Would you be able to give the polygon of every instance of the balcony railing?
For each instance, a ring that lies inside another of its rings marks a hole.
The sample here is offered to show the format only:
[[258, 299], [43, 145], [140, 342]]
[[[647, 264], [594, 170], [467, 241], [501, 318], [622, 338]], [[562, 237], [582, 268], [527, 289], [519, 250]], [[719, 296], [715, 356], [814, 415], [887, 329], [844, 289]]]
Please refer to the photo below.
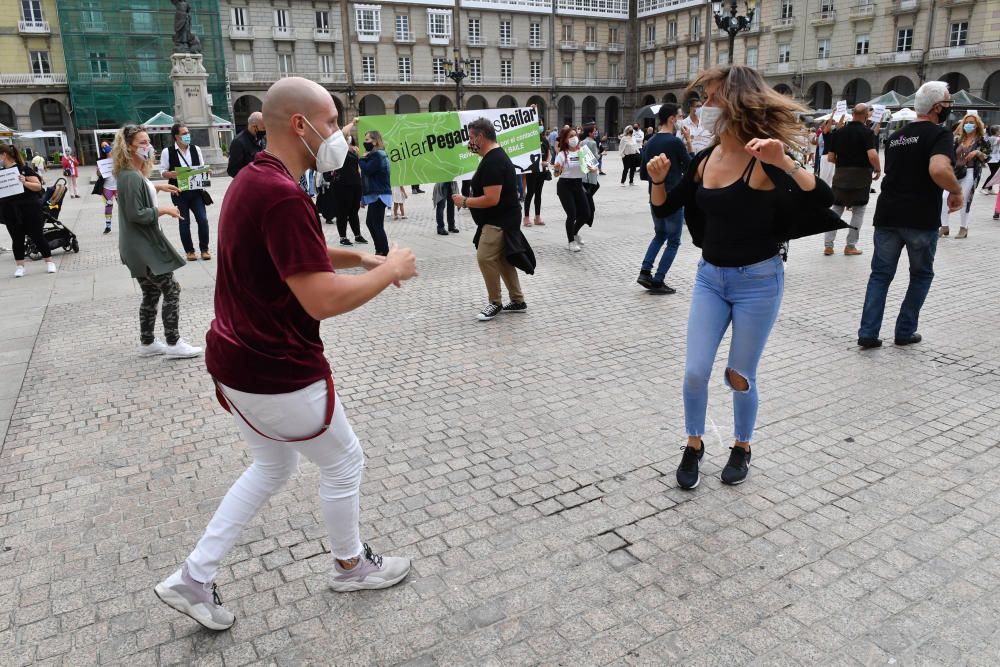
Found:
[[329, 28], [313, 28], [313, 37], [314, 41], [323, 42], [330, 42], [339, 41], [340, 34], [335, 29]]
[[625, 47], [623, 43], [617, 42], [612, 42], [607, 44], [607, 51], [610, 53], [620, 53], [625, 51]]
[[67, 82], [67, 75], [63, 73], [37, 74], [31, 73], [0, 73], [0, 86], [20, 86], [43, 85], [65, 85]]
[[500, 38], [493, 44], [497, 47], [503, 49], [510, 49], [517, 48], [518, 44], [518, 40], [512, 37], [510, 38]]
[[929, 52], [929, 59], [934, 61], [947, 60], [954, 60], [985, 57], [994, 57], [1000, 54], [1000, 42], [995, 41], [954, 47], [944, 47], [931, 49]]
[[698, 43], [702, 41], [702, 34], [699, 30], [699, 32], [692, 32], [685, 36], [684, 42], [688, 44]]
[[772, 26], [772, 32], [777, 32], [792, 29], [795, 27], [795, 16], [788, 16], [790, 17], [776, 18]]
[[538, 77], [513, 77], [491, 76], [489, 77], [480, 77], [476, 80], [466, 79], [465, 84], [475, 87], [482, 86], [489, 86], [493, 87], [502, 86], [533, 87], [547, 87], [551, 86], [552, 79], [546, 76]]
[[442, 33], [430, 33], [428, 37], [430, 44], [435, 45], [446, 45], [451, 43], [451, 37], [450, 33], [446, 34]]
[[575, 41], [569, 40], [564, 40], [560, 42], [560, 49], [565, 51], [576, 50], [579, 48], [579, 43]]
[[923, 50], [911, 50], [913, 51], [896, 52], [892, 52], [876, 54], [875, 60], [876, 64], [883, 65], [913, 63], [921, 61]]
[[584, 43], [584, 50], [590, 52], [598, 52], [602, 50], [602, 46], [599, 42], [593, 41], [588, 41]]
[[51, 32], [49, 22], [42, 20], [20, 20], [18, 23], [18, 29], [20, 33], [35, 34], [48, 34]]
[[975, 4], [976, 0], [941, 0], [940, 4], [944, 7], [952, 7], [964, 5], [970, 5]]
[[792, 61], [780, 63], [782, 62], [769, 63], [765, 65], [764, 70], [765, 75], [779, 75], [793, 73], [796, 69], [796, 63]]
[[270, 84], [288, 76], [300, 76], [315, 81], [325, 83], [347, 83], [347, 73], [342, 71], [338, 72], [300, 72], [284, 73], [273, 71], [255, 71], [251, 72], [239, 71], [229, 71], [230, 83], [243, 83]]
[[242, 25], [237, 25], [231, 24], [229, 27], [229, 37], [232, 39], [245, 39], [250, 40], [254, 39], [254, 26]]
[[890, 14], [898, 14], [913, 13], [919, 11], [922, 3], [921, 0], [891, 0], [891, 6], [889, 10]]
[[357, 40], [361, 42], [378, 42], [380, 38], [380, 31], [376, 30], [359, 30], [356, 31]]
[[292, 41], [296, 38], [294, 29], [287, 26], [272, 26], [272, 38], [275, 40], [288, 41]]
[[831, 9], [821, 11], [812, 13], [810, 17], [810, 23], [815, 26], [831, 24], [836, 23], [836, 10]]
[[467, 46], [474, 47], [486, 47], [486, 40], [481, 36], [467, 36], [465, 41]]
[[540, 39], [529, 39], [527, 47], [532, 50], [542, 50], [546, 49], [546, 40], [538, 38]]
[[393, 39], [395, 43], [400, 44], [410, 44], [415, 43], [416, 39], [414, 33], [410, 32], [400, 32], [396, 31], [394, 35]]
[[603, 88], [610, 87], [624, 87], [627, 82], [623, 79], [597, 78], [588, 78], [558, 78], [556, 83], [560, 86], [573, 87], [599, 87]]
[[641, 45], [641, 51], [649, 51], [657, 49], [657, 43], [655, 39], [650, 40], [645, 40]]
[[874, 2], [867, 2], [850, 7], [849, 18], [853, 21], [871, 19], [875, 18], [875, 6]]
[[81, 20], [81, 26], [85, 32], [103, 32], [107, 31], [108, 27], [107, 23], [103, 19], [97, 18], [90, 18]]

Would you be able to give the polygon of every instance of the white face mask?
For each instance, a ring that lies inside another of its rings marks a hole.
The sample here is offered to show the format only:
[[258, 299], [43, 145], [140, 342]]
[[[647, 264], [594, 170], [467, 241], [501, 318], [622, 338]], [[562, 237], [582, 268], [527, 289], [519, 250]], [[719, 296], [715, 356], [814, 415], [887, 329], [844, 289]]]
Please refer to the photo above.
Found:
[[318, 149], [318, 153], [314, 153], [305, 140], [300, 138], [316, 162], [316, 170], [321, 173], [338, 170], [344, 165], [349, 148], [343, 133], [340, 129], [330, 136], [324, 139], [307, 118], [303, 118], [309, 126], [323, 141]]
[[715, 135], [715, 127], [718, 120], [722, 114], [720, 107], [701, 107], [700, 122], [702, 128]]
[[568, 140], [568, 145], [573, 148], [574, 148], [579, 144], [579, 140], [578, 137], [573, 136], [575, 137], [570, 137]]
[[148, 160], [152, 158], [154, 149], [151, 145], [146, 145], [144, 146], [139, 146], [136, 150], [137, 155], [144, 160]]

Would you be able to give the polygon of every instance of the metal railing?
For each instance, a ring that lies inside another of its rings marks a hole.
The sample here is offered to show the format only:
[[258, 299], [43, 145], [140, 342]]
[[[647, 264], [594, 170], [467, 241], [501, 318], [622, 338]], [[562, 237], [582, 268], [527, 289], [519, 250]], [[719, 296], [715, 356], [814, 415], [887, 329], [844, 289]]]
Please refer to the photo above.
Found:
[[38, 74], [30, 73], [0, 73], [0, 86], [48, 85], [66, 85], [68, 76], [64, 73]]
[[254, 26], [244, 25], [239, 25], [231, 24], [229, 27], [229, 35], [231, 39], [254, 39]]
[[20, 20], [18, 23], [18, 29], [20, 33], [47, 34], [51, 32], [49, 22], [42, 20]]
[[342, 71], [338, 72], [297, 72], [283, 73], [274, 70], [270, 71], [254, 71], [250, 72], [240, 71], [229, 71], [230, 83], [273, 83], [288, 76], [300, 76], [317, 82], [346, 83], [347, 79], [347, 73]]
[[627, 84], [625, 79], [595, 78], [585, 78], [559, 78], [556, 80], [558, 85], [562, 86], [581, 87], [623, 87]]
[[272, 26], [272, 38], [275, 40], [295, 40], [296, 37], [294, 28], [287, 26]]
[[865, 3], [861, 3], [851, 7], [849, 15], [852, 20], [874, 18], [875, 14], [875, 5], [872, 1]]

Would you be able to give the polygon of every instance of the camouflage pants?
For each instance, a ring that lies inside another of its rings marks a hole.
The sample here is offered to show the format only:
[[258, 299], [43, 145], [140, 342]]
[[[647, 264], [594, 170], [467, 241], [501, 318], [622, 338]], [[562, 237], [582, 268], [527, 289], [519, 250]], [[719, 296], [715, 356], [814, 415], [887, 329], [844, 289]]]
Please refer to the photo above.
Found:
[[179, 309], [180, 285], [173, 279], [173, 272], [159, 275], [155, 275], [147, 269], [147, 275], [137, 279], [143, 295], [139, 316], [140, 324], [141, 343], [145, 346], [154, 342], [154, 329], [159, 301], [163, 295], [162, 316], [164, 332], [167, 344], [173, 345], [179, 340]]

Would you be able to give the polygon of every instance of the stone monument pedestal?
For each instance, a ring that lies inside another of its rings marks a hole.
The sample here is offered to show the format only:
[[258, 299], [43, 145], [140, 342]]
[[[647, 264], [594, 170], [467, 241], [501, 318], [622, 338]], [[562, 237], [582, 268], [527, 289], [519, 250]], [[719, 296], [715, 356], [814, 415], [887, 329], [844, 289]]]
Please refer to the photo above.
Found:
[[204, 136], [202, 132], [208, 133], [208, 144], [195, 141], [200, 148], [206, 163], [214, 167], [225, 167], [228, 161], [220, 148], [217, 131], [212, 125], [212, 98], [207, 89], [208, 72], [204, 69], [202, 53], [176, 53], [171, 55], [172, 67], [170, 77], [173, 87], [175, 100], [173, 114], [175, 121], [183, 122], [193, 134]]

